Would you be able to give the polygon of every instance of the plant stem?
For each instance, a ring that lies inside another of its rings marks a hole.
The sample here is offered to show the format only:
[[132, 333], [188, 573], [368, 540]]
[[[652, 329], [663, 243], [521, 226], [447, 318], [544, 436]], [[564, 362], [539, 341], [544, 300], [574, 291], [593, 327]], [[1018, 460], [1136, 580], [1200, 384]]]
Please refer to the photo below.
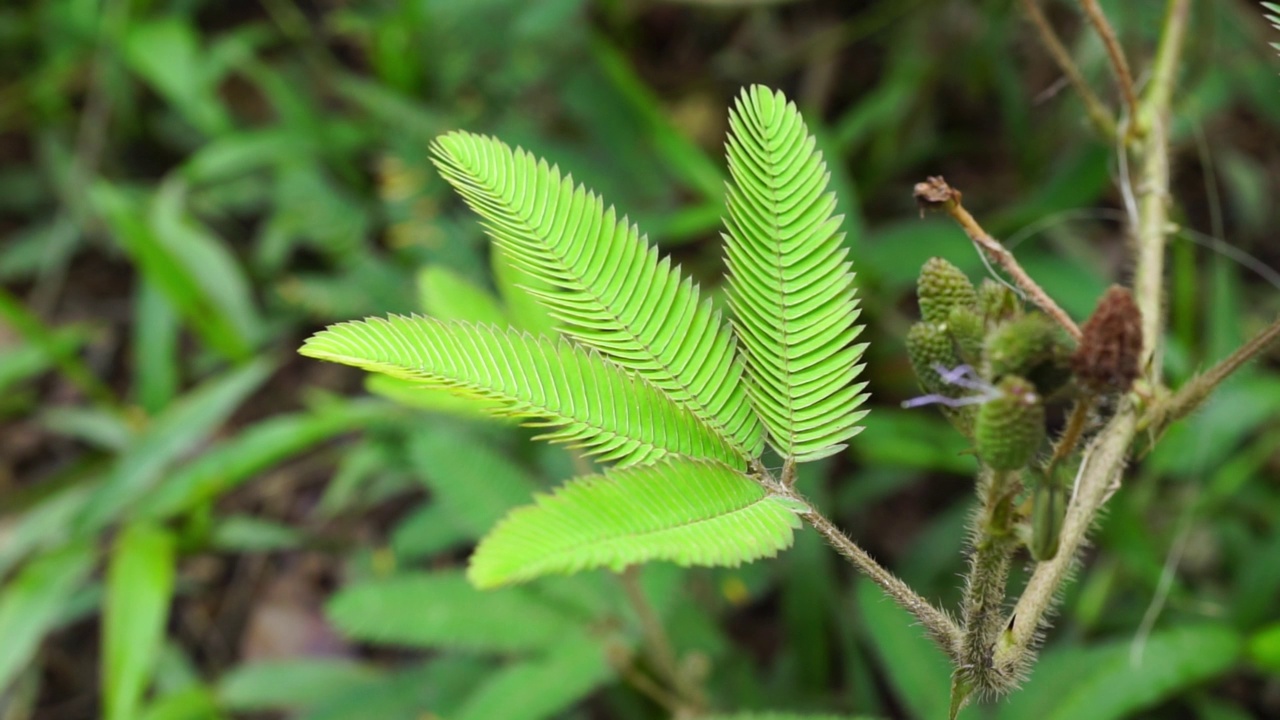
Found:
[[1102, 40], [1108, 54], [1118, 87], [1132, 119], [1137, 117], [1139, 107], [1129, 66], [1113, 28], [1096, 0], [1081, 0], [1081, 4], [1088, 19]]
[[1157, 385], [1161, 374], [1162, 359], [1158, 351], [1163, 325], [1162, 311], [1165, 239], [1168, 232], [1168, 208], [1170, 200], [1167, 122], [1174, 82], [1189, 13], [1189, 0], [1170, 0], [1151, 81], [1140, 116], [1145, 135], [1139, 149], [1141, 170], [1137, 190], [1139, 194], [1139, 222], [1136, 232], [1137, 250], [1134, 295], [1142, 315], [1143, 350], [1141, 364], [1153, 385]]
[[1041, 10], [1038, 0], [1021, 0], [1026, 13], [1037, 31], [1044, 46], [1084, 103], [1086, 112], [1098, 131], [1108, 140], [1116, 136], [1116, 123], [1110, 112], [1086, 82], [1078, 67]]
[[1261, 332], [1212, 368], [1187, 382], [1165, 403], [1151, 414], [1156, 419], [1150, 423], [1157, 434], [1167, 425], [1191, 413], [1225, 380], [1247, 362], [1262, 354], [1280, 339], [1280, 317]]
[[684, 681], [680, 668], [678, 657], [657, 612], [647, 598], [640, 584], [637, 566], [631, 566], [618, 576], [629, 604], [639, 620], [646, 650], [654, 668], [668, 685], [681, 699], [680, 706], [700, 707], [702, 703], [701, 692]]
[[[1075, 563], [1089, 528], [1114, 483], [1120, 480], [1137, 427], [1137, 408], [1132, 396], [1125, 396], [1113, 418], [1091, 444], [1081, 468], [1078, 486], [1069, 504], [1063, 524], [1059, 549], [1054, 558], [1038, 564], [1016, 605], [995, 653], [995, 667], [1017, 676], [1032, 662], [1031, 648], [1046, 612], [1051, 608], [1061, 586]], [[1170, 0], [1153, 77], [1141, 111], [1153, 131], [1144, 135], [1138, 149], [1141, 172], [1138, 185], [1143, 193], [1136, 236], [1135, 299], [1143, 315], [1144, 364], [1153, 379], [1159, 377], [1158, 360], [1162, 326], [1160, 307], [1162, 296], [1163, 250], [1168, 229], [1169, 165], [1166, 125], [1174, 79], [1186, 29], [1190, 0]]]
[[975, 516], [971, 533], [972, 547], [963, 603], [962, 663], [957, 669], [957, 679], [965, 681], [964, 687], [981, 692], [998, 692], [1009, 689], [1016, 681], [1015, 677], [1002, 677], [993, 664], [993, 653], [997, 638], [1006, 623], [1003, 611], [1010, 563], [1017, 544], [1013, 531], [1013, 502], [1017, 488], [1015, 472], [984, 470], [978, 484], [981, 506]]
[[916, 184], [915, 195], [922, 207], [938, 207], [944, 210], [959, 224], [966, 234], [990, 259], [1004, 268], [1029, 298], [1059, 324], [1078, 342], [1082, 336], [1078, 326], [1067, 314], [1024, 270], [1013, 255], [997, 240], [987, 233], [964, 207], [962, 203], [962, 193], [946, 184], [942, 177], [932, 177], [926, 182]]
[[1006, 631], [997, 646], [993, 663], [999, 672], [1012, 676], [1020, 676], [1031, 659], [1029, 650], [1035, 639], [1045, 613], [1052, 607], [1061, 586], [1075, 563], [1088, 531], [1111, 486], [1123, 470], [1136, 426], [1136, 414], [1130, 400], [1126, 399], [1118, 413], [1100, 435], [1086, 456], [1078, 492], [1069, 504], [1062, 528], [1059, 550], [1053, 559], [1038, 564], [1016, 605]]
[[[814, 509], [801, 515], [824, 539], [829, 545], [877, 584], [900, 606], [917, 618], [933, 641], [955, 662], [961, 645], [961, 632], [953, 619], [944, 612], [936, 608], [896, 576], [877, 562], [871, 556], [824, 516]], [[803, 498], [793, 493], [789, 498], [809, 504]]]
[[626, 683], [673, 715], [678, 715], [682, 710], [682, 704], [673, 694], [643, 672], [636, 664], [628, 649], [620, 640], [606, 644], [606, 654], [610, 663]]

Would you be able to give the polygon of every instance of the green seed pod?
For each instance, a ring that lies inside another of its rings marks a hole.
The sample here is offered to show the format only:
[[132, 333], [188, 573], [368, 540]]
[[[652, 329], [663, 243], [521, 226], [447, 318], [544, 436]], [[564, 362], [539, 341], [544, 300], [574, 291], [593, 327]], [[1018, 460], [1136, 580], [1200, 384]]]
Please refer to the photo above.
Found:
[[988, 378], [997, 380], [1006, 375], [1028, 375], [1040, 365], [1052, 360], [1061, 342], [1057, 328], [1049, 318], [1040, 313], [1031, 313], [1000, 325], [987, 336], [984, 351], [984, 357], [987, 363]]
[[977, 304], [980, 313], [989, 327], [1014, 319], [1021, 314], [1021, 305], [1015, 292], [1003, 284], [989, 278], [983, 280], [977, 292], [978, 299]]
[[981, 405], [977, 413], [974, 437], [979, 457], [993, 470], [1015, 470], [1025, 466], [1032, 460], [1044, 437], [1045, 413], [1039, 394], [1030, 382], [1020, 377], [1011, 375], [1004, 378], [998, 385], [999, 396]]
[[1030, 537], [1028, 545], [1032, 558], [1038, 562], [1043, 562], [1053, 559], [1058, 551], [1067, 498], [1065, 489], [1057, 483], [1041, 482], [1034, 488], [1032, 498], [1032, 512], [1030, 520]]
[[978, 367], [981, 362], [985, 331], [983, 321], [977, 312], [972, 307], [955, 307], [950, 312], [947, 322], [947, 329], [954, 343], [961, 359], [970, 366]]
[[909, 358], [922, 388], [926, 392], [955, 397], [960, 394], [961, 388], [944, 382], [934, 367], [938, 365], [948, 369], [954, 368], [961, 364], [953, 343], [944, 326], [926, 322], [920, 322], [913, 325], [908, 332], [906, 343]]
[[977, 293], [968, 277], [954, 265], [941, 258], [935, 257], [928, 260], [922, 268], [918, 279], [917, 296], [922, 318], [926, 322], [938, 324], [946, 323], [953, 308], [960, 307], [974, 307], [977, 302]]

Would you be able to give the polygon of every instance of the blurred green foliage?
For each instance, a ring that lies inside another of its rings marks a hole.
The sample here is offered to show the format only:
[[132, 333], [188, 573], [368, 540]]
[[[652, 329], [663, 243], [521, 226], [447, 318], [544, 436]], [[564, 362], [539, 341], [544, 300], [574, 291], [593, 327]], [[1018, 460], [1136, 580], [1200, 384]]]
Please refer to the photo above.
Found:
[[[942, 254], [977, 279], [985, 270], [960, 231], [937, 219], [917, 220], [910, 185], [941, 172], [1071, 314], [1084, 318], [1108, 283], [1126, 280], [1116, 154], [1092, 140], [1080, 109], [1010, 0], [733, 3], [521, 0], [221, 3], [204, 0], [17, 0], [0, 6], [0, 613], [0, 717], [199, 718], [285, 712], [301, 718], [657, 718], [664, 714], [633, 682], [643, 629], [618, 582], [602, 573], [483, 594], [462, 583], [456, 571], [470, 546], [506, 509], [577, 471], [566, 451], [530, 444], [531, 430], [476, 420], [474, 409], [407, 386], [375, 381], [293, 356], [300, 339], [322, 323], [396, 311], [550, 327], [426, 160], [427, 141], [453, 127], [495, 134], [556, 162], [622, 209], [708, 288], [719, 275], [724, 107], [745, 82], [778, 85], [800, 100], [831, 166], [864, 300], [874, 412], [847, 455], [819, 464], [801, 482], [849, 531], [929, 597], [954, 602], [972, 464], [961, 441], [934, 412], [896, 408], [915, 391], [901, 341], [916, 312], [907, 299], [922, 261]], [[1097, 550], [1072, 586], [1040, 667], [1008, 705], [967, 709], [963, 717], [1193, 717], [1211, 720], [1280, 715], [1280, 380], [1273, 360], [1247, 369], [1136, 466], [1096, 536]], [[946, 664], [902, 615], [806, 532], [781, 560], [723, 572], [646, 568], [638, 578], [691, 676], [707, 687], [710, 707], [934, 719], [946, 705]], [[1175, 383], [1226, 354], [1279, 312], [1276, 196], [1280, 196], [1280, 69], [1261, 8], [1245, 0], [1200, 2], [1175, 108], [1179, 238], [1169, 251], [1170, 377]], [[1087, 76], [1109, 89], [1104, 53], [1067, 2], [1048, 3]], [[1104, 2], [1129, 47], [1151, 47], [1162, 3]]]

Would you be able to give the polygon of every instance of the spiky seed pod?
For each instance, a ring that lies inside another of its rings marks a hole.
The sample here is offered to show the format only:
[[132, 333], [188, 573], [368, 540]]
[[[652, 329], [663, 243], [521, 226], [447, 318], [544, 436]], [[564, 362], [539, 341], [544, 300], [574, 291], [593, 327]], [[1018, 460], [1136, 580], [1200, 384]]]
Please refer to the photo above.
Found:
[[1058, 551], [1062, 527], [1064, 521], [1067, 496], [1065, 490], [1060, 484], [1051, 482], [1041, 482], [1033, 489], [1028, 548], [1033, 559], [1040, 563], [1053, 559]]
[[926, 323], [945, 324], [952, 309], [958, 307], [972, 307], [976, 305], [977, 299], [976, 291], [968, 277], [958, 268], [943, 258], [935, 257], [929, 259], [922, 268], [918, 279], [917, 296], [922, 318]]
[[921, 387], [927, 392], [940, 394], [954, 398], [960, 394], [961, 388], [943, 381], [934, 367], [939, 366], [950, 370], [962, 364], [945, 326], [927, 322], [920, 322], [913, 325], [908, 332], [906, 343], [908, 355]]
[[977, 309], [989, 328], [1014, 319], [1022, 315], [1022, 305], [1016, 293], [1004, 284], [986, 277], [977, 289]]
[[1065, 341], [1056, 325], [1046, 316], [1040, 313], [1030, 313], [1000, 325], [987, 336], [984, 351], [984, 358], [987, 364], [987, 373], [990, 379], [995, 380], [1010, 374], [1028, 376], [1043, 363], [1053, 360], [1054, 356], [1063, 353]]
[[1016, 470], [1028, 464], [1036, 453], [1044, 437], [1045, 416], [1043, 404], [1035, 386], [1023, 378], [1011, 375], [1005, 377], [998, 385], [999, 395], [980, 406], [977, 415], [974, 437], [979, 457], [993, 470]]
[[981, 362], [985, 331], [983, 320], [973, 307], [953, 307], [948, 317], [946, 326], [961, 359], [966, 363], [977, 368]]
[[1141, 314], [1128, 289], [1113, 285], [1103, 296], [1093, 314], [1081, 327], [1082, 339], [1071, 360], [1071, 367], [1080, 384], [1095, 392], [1126, 392], [1140, 375], [1140, 360], [1142, 344]]

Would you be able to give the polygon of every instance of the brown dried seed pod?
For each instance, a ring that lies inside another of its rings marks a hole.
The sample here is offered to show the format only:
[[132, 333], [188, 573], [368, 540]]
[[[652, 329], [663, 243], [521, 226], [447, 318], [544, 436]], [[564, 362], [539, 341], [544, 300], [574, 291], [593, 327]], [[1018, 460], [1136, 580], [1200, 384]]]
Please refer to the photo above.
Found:
[[1081, 328], [1082, 338], [1071, 360], [1072, 370], [1080, 383], [1094, 392], [1126, 392], [1140, 375], [1139, 361], [1142, 349], [1141, 314], [1128, 289], [1113, 285], [1103, 296], [1093, 314]]

